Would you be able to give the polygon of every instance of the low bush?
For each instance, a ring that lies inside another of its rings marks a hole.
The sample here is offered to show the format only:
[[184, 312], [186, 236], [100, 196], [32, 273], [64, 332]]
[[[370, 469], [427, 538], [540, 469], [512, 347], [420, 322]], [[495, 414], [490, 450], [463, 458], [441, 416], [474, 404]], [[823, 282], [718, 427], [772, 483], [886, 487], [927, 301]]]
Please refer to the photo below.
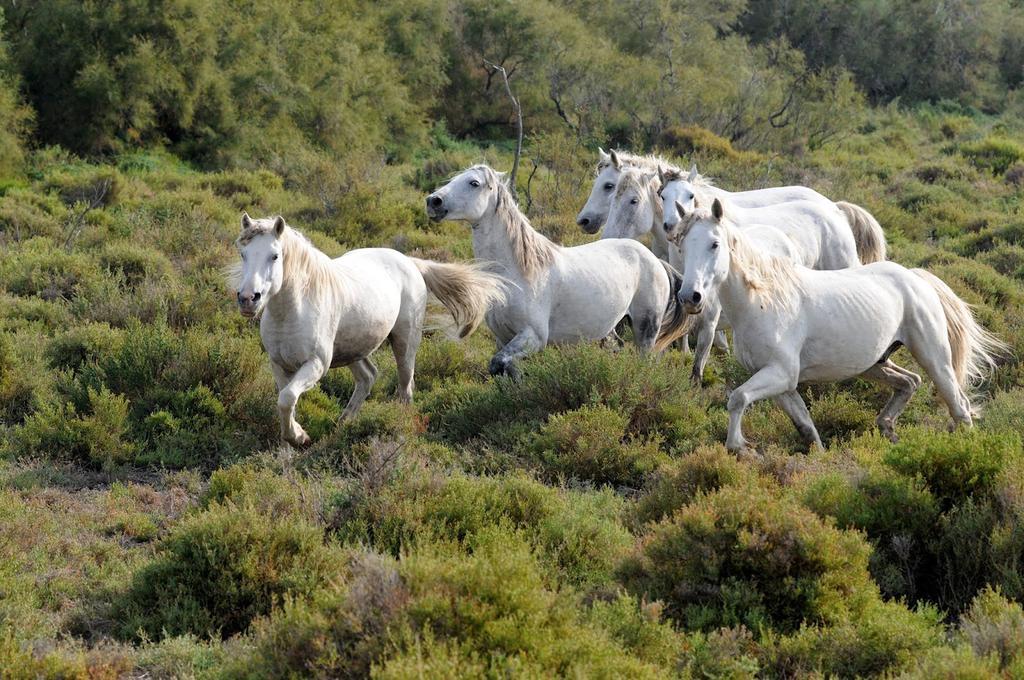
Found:
[[1015, 163], [1024, 159], [1024, 146], [1012, 139], [1000, 136], [990, 136], [974, 142], [969, 142], [958, 145], [957, 151], [980, 168], [989, 170], [995, 174], [1003, 174]]
[[1020, 603], [1008, 600], [996, 590], [986, 588], [975, 598], [965, 613], [961, 616], [956, 634], [958, 640], [969, 645], [979, 657], [995, 657], [998, 661], [1000, 669], [1005, 669], [1017, 662], [1024, 662], [1024, 610]]
[[[460, 660], [455, 667], [500, 674], [511, 671], [535, 677], [555, 675], [621, 677], [662, 677], [669, 670], [631, 655], [610, 634], [581, 618], [575, 610], [571, 595], [553, 590], [527, 542], [513, 533], [490, 528], [475, 537], [468, 557], [459, 547], [443, 543], [423, 546], [404, 559], [398, 568], [409, 588], [408, 631], [397, 655], [382, 666], [382, 677], [410, 677], [421, 654], [417, 649], [424, 645], [442, 652], [447, 664], [454, 657]], [[437, 669], [438, 660], [432, 658], [429, 663]], [[436, 642], [448, 643], [437, 650]]]
[[514, 381], [502, 378], [484, 384], [464, 383], [453, 385], [443, 394], [432, 394], [423, 400], [422, 410], [428, 415], [430, 430], [449, 442], [460, 443], [476, 440], [507, 450], [514, 450], [525, 444], [530, 432], [554, 415], [585, 407], [604, 406], [625, 416], [625, 435], [642, 439], [663, 435], [663, 447], [689, 450], [717, 424], [705, 417], [707, 398], [679, 378], [684, 372], [678, 355], [668, 354], [659, 361], [652, 358], [640, 358], [632, 348], [613, 354], [591, 344], [549, 348], [524, 360], [522, 379]]
[[603, 405], [585, 407], [561, 414], [551, 416], [534, 438], [530, 446], [549, 477], [581, 480], [603, 485], [639, 487], [645, 476], [668, 458], [659, 449], [657, 440], [637, 441], [627, 438], [625, 431], [627, 424], [625, 417]]
[[322, 529], [295, 515], [272, 516], [254, 507], [216, 504], [181, 521], [160, 544], [155, 559], [136, 572], [126, 592], [114, 604], [118, 636], [124, 639], [159, 639], [165, 636], [191, 634], [206, 637], [226, 637], [244, 631], [255, 617], [269, 614], [273, 605], [287, 596], [308, 597], [320, 586], [338, 577], [343, 553], [324, 545]]
[[257, 619], [252, 625], [248, 636], [251, 649], [230, 664], [223, 674], [226, 678], [336, 677], [368, 677], [373, 665], [383, 657], [389, 642], [388, 628], [400, 621], [410, 596], [392, 561], [372, 553], [356, 555], [348, 567], [345, 580], [327, 585], [308, 598], [290, 597], [268, 617]]
[[642, 539], [634, 556], [623, 564], [619, 572], [624, 583], [637, 595], [664, 600], [669, 615], [689, 629], [709, 630], [723, 626], [745, 625], [756, 631], [767, 626], [781, 632], [792, 632], [804, 624], [828, 624], [846, 620], [878, 596], [867, 572], [869, 547], [858, 533], [833, 528], [792, 499], [776, 496], [768, 490], [749, 485], [728, 487], [700, 497], [651, 529]]
[[395, 556], [422, 540], [435, 538], [467, 542], [479, 533], [495, 526], [511, 527], [528, 536], [551, 570], [572, 583], [601, 582], [609, 577], [617, 559], [626, 553], [632, 539], [620, 521], [623, 502], [611, 492], [561, 491], [544, 485], [520, 474], [489, 478], [457, 474], [444, 477], [420, 468], [412, 468], [391, 482], [367, 490], [353, 482], [333, 499], [333, 524], [341, 540], [362, 542]]
[[638, 525], [660, 521], [697, 499], [700, 494], [712, 493], [723, 487], [752, 481], [757, 476], [722, 447], [703, 447], [660, 468], [645, 489], [645, 493], [638, 499], [633, 515]]
[[991, 493], [1002, 469], [1007, 463], [1024, 457], [1020, 436], [1012, 433], [987, 432], [977, 429], [944, 433], [921, 429], [908, 429], [902, 435], [901, 441], [889, 449], [883, 456], [884, 463], [901, 474], [922, 479], [944, 511], [970, 497], [982, 498]]
[[901, 603], [874, 601], [856, 616], [830, 626], [805, 626], [788, 636], [773, 637], [765, 641], [762, 655], [765, 674], [772, 677], [801, 677], [816, 676], [850, 678], [889, 676], [910, 669], [915, 661], [937, 652], [946, 640], [937, 610], [928, 608], [913, 612]]

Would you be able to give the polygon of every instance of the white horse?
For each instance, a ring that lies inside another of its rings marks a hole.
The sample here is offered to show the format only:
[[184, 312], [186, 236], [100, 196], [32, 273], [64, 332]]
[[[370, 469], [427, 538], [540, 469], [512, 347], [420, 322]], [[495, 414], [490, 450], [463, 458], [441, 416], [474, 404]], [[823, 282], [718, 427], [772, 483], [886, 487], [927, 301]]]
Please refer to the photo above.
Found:
[[[678, 168], [663, 159], [652, 155], [643, 156], [614, 151], [607, 153], [600, 149], [594, 185], [587, 201], [577, 217], [577, 223], [588, 233], [597, 233], [607, 220], [619, 175], [625, 167], [635, 167], [655, 173], [664, 168], [686, 178], [692, 183], [705, 186], [712, 192], [711, 198], [725, 199], [729, 205], [741, 208], [753, 208], [793, 201], [819, 201], [832, 204], [831, 200], [810, 188], [801, 186], [787, 186], [737, 192], [728, 192], [713, 186], [709, 180], [699, 175], [695, 164], [685, 176]], [[845, 202], [835, 202], [835, 206], [844, 214], [854, 237], [860, 263], [885, 260], [885, 238], [880, 226], [869, 212], [858, 206]]]
[[895, 442], [894, 423], [921, 382], [919, 376], [890, 362], [889, 355], [905, 344], [933, 381], [956, 424], [972, 425], [972, 410], [966, 390], [994, 366], [994, 355], [1006, 346], [976, 323], [969, 307], [940, 279], [921, 269], [910, 270], [889, 261], [838, 271], [815, 271], [760, 252], [743, 231], [725, 219], [721, 202], [716, 198], [710, 211], [702, 208], [687, 214], [683, 229], [684, 283], [678, 298], [691, 312], [700, 313], [703, 299], [714, 290], [732, 324], [736, 357], [754, 374], [728, 396], [730, 418], [726, 446], [733, 452], [747, 447], [740, 425], [747, 406], [770, 396], [787, 413], [808, 445], [821, 446], [820, 437], [796, 388], [799, 383], [836, 381], [859, 376], [893, 387], [894, 393], [875, 421], [883, 434]]
[[367, 397], [378, 373], [369, 356], [386, 340], [390, 340], [397, 364], [399, 400], [408, 402], [412, 399], [415, 357], [421, 338], [428, 291], [434, 294], [453, 316], [464, 338], [478, 326], [490, 305], [503, 299], [503, 281], [473, 265], [437, 263], [408, 257], [394, 250], [377, 248], [358, 249], [332, 260], [279, 217], [253, 220], [243, 213], [237, 245], [242, 260], [234, 269], [239, 310], [246, 317], [260, 316], [260, 334], [278, 390], [277, 404], [283, 441], [299, 446], [307, 445], [311, 439], [293, 417], [299, 395], [315, 386], [331, 367], [348, 366], [355, 380], [355, 388], [341, 418], [353, 417]]
[[856, 205], [844, 202], [833, 202], [810, 190], [813, 198], [758, 205], [751, 205], [750, 199], [744, 200], [744, 195], [759, 194], [768, 190], [753, 192], [728, 192], [714, 186], [697, 172], [695, 165], [687, 174], [672, 168], [659, 172], [661, 183], [658, 192], [663, 202], [662, 210], [665, 230], [671, 230], [680, 219], [674, 208], [675, 203], [680, 203], [689, 211], [695, 207], [695, 200], [706, 206], [716, 199], [728, 205], [739, 224], [750, 222], [775, 225], [791, 236], [802, 248], [805, 265], [817, 269], [837, 269], [886, 260], [886, 241], [880, 225], [868, 212]]
[[501, 269], [499, 273], [514, 284], [504, 303], [495, 305], [485, 318], [500, 347], [490, 362], [490, 373], [518, 375], [516, 360], [549, 344], [605, 339], [623, 316], [631, 316], [638, 347], [643, 351], [663, 348], [686, 330], [687, 316], [675, 300], [679, 274], [638, 242], [626, 240], [606, 240], [568, 248], [558, 246], [533, 229], [516, 204], [501, 175], [486, 165], [476, 165], [460, 173], [426, 199], [426, 211], [432, 220], [461, 220], [471, 223], [475, 258], [496, 263]]

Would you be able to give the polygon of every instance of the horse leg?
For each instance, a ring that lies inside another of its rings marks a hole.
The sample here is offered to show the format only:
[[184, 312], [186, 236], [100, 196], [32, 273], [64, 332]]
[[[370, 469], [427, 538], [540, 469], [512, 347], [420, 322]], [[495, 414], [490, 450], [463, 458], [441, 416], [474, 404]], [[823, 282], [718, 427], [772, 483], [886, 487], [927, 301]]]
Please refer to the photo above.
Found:
[[795, 389], [773, 397], [776, 404], [788, 415], [803, 439], [804, 443], [811, 447], [824, 448], [817, 430], [811, 418], [806, 405], [799, 393]]
[[723, 330], [716, 330], [714, 338], [714, 347], [715, 347], [724, 352], [729, 352], [729, 345], [728, 340]]
[[[969, 427], [972, 425], [972, 415], [970, 402], [957, 381], [952, 365], [951, 355], [945, 330], [936, 329], [930, 335], [931, 342], [920, 342], [921, 338], [911, 337], [908, 347], [917, 361], [934, 383], [954, 422], [952, 428], [962, 425]], [[940, 338], [939, 343], [935, 342], [934, 338]]]
[[[327, 369], [327, 365], [317, 357], [306, 362], [293, 374], [289, 378], [282, 370], [280, 376], [287, 381], [279, 392], [277, 406], [281, 428], [281, 435], [283, 440], [295, 446], [304, 447], [310, 443], [310, 438], [299, 424], [294, 419], [295, 406], [301, 394], [310, 389], [322, 378]], [[276, 380], [279, 377], [278, 370], [274, 371]]]
[[397, 399], [403, 403], [411, 403], [413, 395], [415, 362], [416, 356], [422, 337], [419, 325], [408, 324], [391, 332], [391, 343], [397, 366], [398, 378]]
[[743, 414], [749, 405], [759, 400], [795, 390], [797, 379], [797, 372], [787, 370], [782, 365], [772, 364], [762, 368], [731, 393], [728, 400], [729, 422], [726, 446], [729, 451], [736, 453], [748, 448], [748, 443], [742, 433], [741, 427]]
[[343, 421], [352, 417], [357, 413], [368, 396], [377, 376], [377, 369], [368, 357], [352, 363], [348, 367], [355, 380], [355, 388], [339, 420]]
[[521, 374], [516, 362], [517, 359], [537, 351], [543, 347], [545, 342], [533, 328], [527, 327], [514, 337], [492, 357], [489, 367], [490, 375], [506, 375], [517, 380]]
[[894, 429], [895, 422], [921, 383], [921, 378], [916, 374], [900, 367], [887, 359], [884, 363], [876, 364], [862, 375], [865, 378], [891, 387], [893, 392], [890, 398], [878, 415], [876, 423], [881, 433], [892, 442], [899, 441]]
[[694, 359], [691, 374], [691, 382], [697, 386], [701, 386], [703, 373], [710, 355], [712, 345], [716, 335], [716, 330], [722, 310], [718, 304], [707, 305], [701, 314], [700, 324], [697, 331], [696, 345], [694, 351]]

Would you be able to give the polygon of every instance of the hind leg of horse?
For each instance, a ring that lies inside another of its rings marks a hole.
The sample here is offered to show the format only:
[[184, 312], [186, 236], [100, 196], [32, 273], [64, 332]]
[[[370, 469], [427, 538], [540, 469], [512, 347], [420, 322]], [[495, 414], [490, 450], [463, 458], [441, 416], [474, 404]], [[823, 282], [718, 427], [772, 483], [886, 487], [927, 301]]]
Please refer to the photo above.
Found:
[[352, 363], [348, 367], [355, 380], [355, 388], [346, 406], [341, 415], [341, 420], [349, 419], [357, 413], [368, 396], [377, 376], [377, 369], [368, 357]]
[[313, 359], [303, 364], [297, 371], [290, 375], [279, 367], [272, 363], [272, 371], [280, 388], [278, 396], [277, 406], [281, 428], [281, 436], [284, 441], [300, 447], [310, 444], [310, 438], [303, 429], [295, 420], [294, 415], [297, 402], [302, 393], [312, 388], [326, 372], [328, 365], [319, 359]]
[[746, 409], [754, 402], [795, 390], [797, 379], [797, 372], [788, 370], [781, 364], [772, 364], [762, 368], [731, 393], [728, 400], [729, 422], [726, 446], [731, 452], [739, 452], [749, 447], [742, 433], [742, 418]]
[[[940, 396], [947, 407], [954, 422], [953, 427], [964, 425], [968, 427], [972, 425], [971, 405], [957, 380], [953, 369], [950, 350], [944, 329], [935, 329], [927, 339], [933, 342], [915, 342], [913, 337], [907, 344], [915, 358], [935, 384]], [[939, 338], [939, 342], [935, 342], [933, 338]]]
[[414, 376], [416, 355], [422, 338], [421, 325], [417, 324], [404, 324], [402, 329], [397, 328], [392, 331], [391, 338], [392, 349], [396, 359], [398, 378], [397, 399], [403, 403], [411, 403], [414, 389]]
[[913, 395], [920, 386], [921, 382], [920, 376], [897, 365], [887, 359], [884, 363], [877, 364], [863, 374], [862, 377], [891, 387], [893, 392], [890, 398], [878, 415], [876, 423], [881, 433], [891, 441], [899, 441], [894, 429], [896, 420], [903, 411]]
[[489, 365], [489, 371], [491, 375], [506, 375], [517, 380], [521, 374], [517, 364], [518, 359], [541, 349], [546, 343], [546, 339], [530, 326], [521, 331], [500, 349], [496, 353], [492, 358]]
[[773, 397], [774, 401], [790, 418], [805, 443], [810, 447], [824, 448], [817, 430], [811, 418], [806, 405], [799, 393], [795, 389]]

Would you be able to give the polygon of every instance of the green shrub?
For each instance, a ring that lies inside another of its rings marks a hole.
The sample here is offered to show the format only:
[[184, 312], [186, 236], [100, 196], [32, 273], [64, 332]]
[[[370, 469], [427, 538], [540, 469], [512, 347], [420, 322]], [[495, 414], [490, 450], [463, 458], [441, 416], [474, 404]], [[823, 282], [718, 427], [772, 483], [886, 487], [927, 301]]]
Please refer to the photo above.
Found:
[[388, 627], [399, 621], [410, 596], [392, 561], [368, 552], [357, 556], [348, 567], [345, 583], [331, 583], [308, 598], [290, 597], [268, 617], [257, 619], [250, 628], [252, 651], [235, 660], [224, 673], [224, 677], [256, 678], [307, 677], [368, 677], [372, 665], [383, 657], [389, 641]]
[[232, 504], [236, 506], [251, 507], [271, 517], [280, 517], [288, 515], [299, 515], [312, 519], [312, 508], [308, 507], [306, 496], [310, 482], [304, 479], [291, 476], [287, 477], [268, 469], [246, 464], [238, 464], [229, 467], [216, 470], [210, 476], [207, 488], [200, 499], [200, 506], [207, 510], [214, 505]]
[[553, 489], [520, 474], [491, 478], [453, 475], [443, 479], [420, 468], [410, 468], [389, 483], [369, 480], [351, 484], [333, 499], [333, 525], [345, 542], [359, 541], [396, 556], [419, 541], [432, 538], [465, 541], [494, 526], [511, 526], [529, 537], [552, 571], [575, 583], [597, 583], [608, 578], [617, 559], [627, 551], [632, 538], [619, 521], [623, 502], [611, 492], [575, 492]]
[[258, 348], [246, 340], [194, 330], [179, 334], [162, 325], [147, 326], [135, 323], [126, 330], [122, 341], [100, 353], [94, 361], [84, 364], [61, 389], [76, 409], [82, 411], [88, 390], [106, 389], [125, 396], [130, 404], [130, 435], [141, 445], [139, 462], [178, 467], [197, 465], [214, 467], [230, 456], [248, 452], [260, 444], [276, 440], [279, 431], [273, 403], [276, 392], [264, 366], [266, 360]]
[[805, 626], [789, 636], [773, 637], [764, 644], [765, 674], [772, 677], [805, 677], [817, 675], [841, 678], [854, 678], [888, 676], [910, 668], [916, 660], [935, 653], [946, 640], [938, 611], [931, 609], [912, 611], [900, 603], [875, 601], [857, 616], [831, 626]]
[[552, 416], [532, 441], [533, 450], [550, 476], [583, 480], [598, 484], [639, 487], [645, 477], [667, 458], [659, 449], [656, 441], [636, 442], [625, 438], [626, 418], [604, 405], [582, 407], [577, 410]]
[[707, 129], [696, 125], [684, 125], [667, 128], [662, 134], [661, 145], [666, 148], [671, 150], [674, 155], [686, 158], [696, 154], [712, 157], [723, 157], [731, 160], [749, 162], [755, 162], [761, 159], [761, 155], [755, 152], [736, 150], [728, 139], [719, 136]]
[[961, 616], [956, 636], [958, 640], [969, 645], [980, 658], [994, 656], [998, 661], [1001, 669], [1005, 669], [1016, 661], [1024, 657], [1024, 610], [1020, 603], [1007, 600], [996, 590], [986, 588], [975, 598], [966, 612]]
[[404, 677], [408, 670], [400, 673], [387, 669], [394, 664], [406, 667], [421, 640], [448, 640], [457, 646], [461, 666], [487, 669], [488, 674], [501, 673], [503, 669], [514, 669], [535, 677], [552, 675], [622, 677], [661, 677], [667, 670], [632, 656], [604, 631], [578, 617], [569, 594], [551, 590], [527, 542], [513, 534], [490, 528], [474, 538], [472, 553], [467, 556], [461, 549], [443, 544], [428, 545], [408, 555], [398, 567], [410, 591], [408, 618], [411, 638], [402, 644], [402, 653], [383, 667], [382, 676]]
[[934, 557], [931, 553], [930, 544], [940, 512], [937, 501], [920, 480], [899, 475], [891, 470], [871, 468], [867, 470], [853, 470], [848, 473], [828, 472], [802, 484], [801, 494], [802, 502], [821, 516], [833, 517], [838, 527], [861, 529], [874, 547], [870, 560], [870, 572], [885, 595], [915, 598], [928, 593], [936, 578]]
[[903, 433], [902, 440], [882, 456], [885, 464], [903, 474], [922, 478], [944, 511], [971, 496], [983, 497], [991, 492], [1005, 463], [1020, 459], [1024, 453], [1020, 438], [1017, 434], [988, 432], [978, 429], [945, 433], [913, 428]]
[[56, 336], [51, 340], [46, 349], [46, 355], [49, 363], [53, 368], [77, 370], [87, 363], [109, 353], [118, 351], [124, 340], [124, 334], [121, 330], [112, 328], [106, 323], [87, 323], [70, 328]]
[[707, 633], [695, 632], [688, 635], [688, 642], [682, 666], [692, 677], [715, 678], [753, 679], [760, 677], [761, 665], [759, 657], [760, 648], [752, 633], [743, 625], [731, 628], [723, 628]]
[[1003, 174], [1015, 163], [1024, 159], [1024, 146], [1015, 141], [1005, 137], [995, 136], [990, 136], [977, 141], [960, 144], [957, 150], [964, 156], [978, 167], [989, 170], [996, 174]]
[[725, 486], [733, 485], [752, 480], [755, 475], [722, 447], [703, 447], [662, 467], [639, 499], [633, 513], [638, 524], [657, 522], [672, 515], [675, 511], [691, 503], [702, 493], [711, 493]]
[[339, 551], [325, 547], [321, 529], [294, 515], [274, 517], [253, 507], [238, 507], [229, 503], [224, 505], [216, 504], [181, 521], [160, 544], [156, 557], [135, 574], [126, 592], [114, 605], [119, 637], [126, 639], [151, 639], [186, 634], [213, 637], [226, 637], [245, 630], [255, 617], [269, 614], [273, 605], [286, 596], [307, 597], [323, 584], [338, 576], [338, 564], [343, 558]]
[[156, 280], [171, 277], [174, 273], [174, 267], [168, 258], [157, 250], [130, 242], [114, 242], [107, 244], [99, 254], [99, 262], [109, 273], [119, 275], [128, 287], [134, 288], [147, 279]]
[[687, 408], [704, 413], [703, 396], [678, 377], [683, 374], [678, 355], [668, 355], [659, 360], [639, 357], [631, 348], [612, 354], [593, 344], [549, 348], [524, 360], [522, 379], [514, 381], [502, 378], [481, 385], [466, 383], [451, 386], [444, 395], [432, 394], [423, 400], [422, 410], [429, 416], [430, 430], [450, 442], [464, 442], [475, 439], [506, 449], [518, 448], [528, 433], [553, 415], [587, 406], [605, 406], [626, 417], [625, 434], [646, 439], [664, 431], [665, 445], [671, 447], [686, 438], [697, 438], [711, 427], [705, 418], [700, 419], [698, 429], [684, 434], [675, 430], [680, 404], [688, 404]]
[[830, 623], [844, 620], [878, 595], [866, 572], [870, 549], [857, 533], [834, 529], [794, 501], [754, 486], [733, 486], [699, 498], [653, 528], [621, 570], [622, 579], [636, 594], [664, 600], [670, 615], [686, 627], [705, 630], [742, 624], [756, 630], [765, 625], [785, 633], [797, 629], [801, 624]]
[[128, 436], [128, 419], [129, 403], [125, 397], [111, 392], [105, 388], [97, 390], [89, 388], [83, 410], [79, 413], [73, 404], [67, 403], [62, 405], [46, 404], [25, 418], [24, 422], [14, 429], [11, 436], [15, 452], [23, 456], [39, 455], [57, 460], [76, 460], [108, 471], [120, 464], [131, 461], [136, 451], [136, 446]]

